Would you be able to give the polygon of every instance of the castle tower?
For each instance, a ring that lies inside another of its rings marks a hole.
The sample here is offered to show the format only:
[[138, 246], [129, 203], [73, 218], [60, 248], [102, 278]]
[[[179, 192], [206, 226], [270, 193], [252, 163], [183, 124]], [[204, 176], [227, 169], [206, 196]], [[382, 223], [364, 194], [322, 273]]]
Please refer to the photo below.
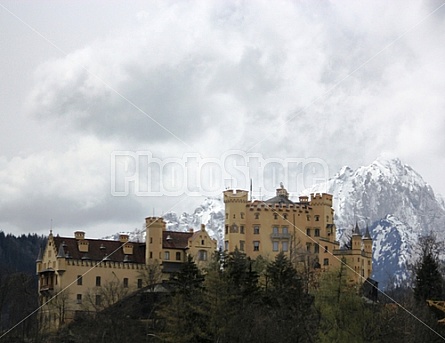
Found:
[[365, 235], [363, 239], [364, 249], [364, 251], [367, 257], [372, 257], [372, 245], [373, 241], [370, 235], [368, 226], [366, 229]]
[[364, 249], [364, 253], [366, 257], [366, 265], [364, 265], [365, 273], [366, 277], [370, 277], [372, 273], [372, 249], [373, 241], [370, 235], [368, 226], [366, 229], [365, 235], [363, 239]]
[[351, 247], [353, 254], [361, 254], [362, 238], [357, 222], [356, 225], [352, 235], [352, 247]]
[[162, 218], [158, 217], [147, 217], [146, 220], [146, 263], [149, 264], [156, 260], [161, 261], [162, 259], [161, 252], [162, 254], [162, 238], [163, 232], [166, 228], [166, 223]]
[[321, 236], [327, 238], [330, 242], [334, 242], [336, 239], [336, 228], [333, 221], [334, 213], [332, 206], [332, 195], [324, 193], [320, 194], [311, 194], [310, 206], [312, 206], [313, 210], [313, 222], [315, 226], [320, 232]]
[[225, 214], [225, 238], [224, 249], [226, 250], [233, 251], [237, 246], [239, 250], [244, 251], [245, 247], [244, 247], [246, 239], [246, 206], [248, 202], [248, 192], [243, 190], [228, 190], [224, 192]]

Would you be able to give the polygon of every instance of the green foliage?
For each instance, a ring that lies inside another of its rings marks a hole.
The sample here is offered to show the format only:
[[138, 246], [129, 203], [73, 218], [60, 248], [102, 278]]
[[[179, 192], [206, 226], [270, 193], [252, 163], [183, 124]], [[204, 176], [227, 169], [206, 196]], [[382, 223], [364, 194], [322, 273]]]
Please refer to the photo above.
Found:
[[320, 318], [318, 334], [318, 342], [379, 342], [378, 335], [378, 328], [379, 322], [375, 320], [378, 314], [378, 310], [377, 305], [368, 302], [358, 295], [358, 291], [354, 285], [348, 285], [346, 282], [346, 274], [343, 265], [338, 271], [326, 273], [320, 281], [320, 287], [315, 295], [315, 305], [319, 314]]
[[175, 274], [171, 277], [171, 283], [175, 288], [179, 292], [187, 296], [193, 295], [194, 293], [202, 288], [202, 284], [204, 279], [202, 273], [197, 266], [193, 260], [192, 256], [189, 255], [186, 262], [182, 266], [180, 272]]
[[183, 265], [180, 272], [173, 276], [171, 280], [174, 290], [160, 312], [160, 316], [163, 318], [165, 326], [163, 332], [159, 334], [165, 342], [205, 342], [204, 336], [205, 316], [200, 306], [202, 302], [203, 278], [202, 274], [194, 262], [190, 255], [187, 260]]
[[228, 283], [231, 290], [232, 294], [237, 295], [245, 299], [245, 297], [254, 296], [258, 289], [258, 276], [252, 267], [252, 261], [236, 248], [234, 252], [230, 253], [227, 259], [225, 269], [225, 274]]

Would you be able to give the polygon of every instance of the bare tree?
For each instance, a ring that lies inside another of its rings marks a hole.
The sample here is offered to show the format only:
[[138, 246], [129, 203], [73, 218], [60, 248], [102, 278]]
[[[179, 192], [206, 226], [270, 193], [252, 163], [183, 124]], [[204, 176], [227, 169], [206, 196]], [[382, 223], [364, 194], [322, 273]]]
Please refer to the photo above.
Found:
[[47, 308], [46, 315], [47, 313], [47, 319], [46, 321], [49, 327], [55, 326], [59, 327], [66, 323], [68, 311], [72, 311], [72, 301], [70, 298], [70, 293], [66, 288], [63, 292], [59, 288], [55, 288], [54, 292], [54, 296], [51, 298], [46, 306]]
[[162, 279], [162, 269], [160, 264], [157, 259], [153, 261], [150, 261], [146, 266], [146, 268], [142, 270], [139, 274], [140, 278], [143, 280], [143, 284], [144, 286], [148, 286], [152, 292], [156, 284], [160, 283]]
[[83, 307], [88, 311], [94, 310], [95, 311], [100, 311], [114, 304], [124, 298], [128, 293], [128, 289], [118, 280], [113, 280], [106, 282], [103, 286], [90, 288], [85, 294], [85, 300], [83, 303]]

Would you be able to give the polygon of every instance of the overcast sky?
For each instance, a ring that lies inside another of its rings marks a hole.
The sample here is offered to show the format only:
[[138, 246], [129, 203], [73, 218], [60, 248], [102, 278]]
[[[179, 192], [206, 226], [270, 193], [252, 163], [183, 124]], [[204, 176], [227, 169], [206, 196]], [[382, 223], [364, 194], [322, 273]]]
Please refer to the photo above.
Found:
[[[2, 123], [0, 127], [0, 230], [17, 234], [32, 232], [48, 234], [52, 223], [54, 232], [70, 236], [74, 230], [85, 230], [88, 237], [101, 237], [113, 233], [141, 228], [145, 217], [170, 212], [192, 211], [203, 200], [196, 194], [219, 195], [227, 186], [247, 188], [251, 177], [255, 191], [266, 193], [281, 181], [293, 185], [293, 195], [324, 175], [333, 176], [344, 164], [354, 168], [369, 164], [381, 155], [397, 157], [420, 173], [436, 192], [445, 194], [445, 8], [443, 1], [159, 1], [5, 1], [0, 1], [0, 107]], [[279, 170], [288, 170], [287, 176], [280, 175]]]

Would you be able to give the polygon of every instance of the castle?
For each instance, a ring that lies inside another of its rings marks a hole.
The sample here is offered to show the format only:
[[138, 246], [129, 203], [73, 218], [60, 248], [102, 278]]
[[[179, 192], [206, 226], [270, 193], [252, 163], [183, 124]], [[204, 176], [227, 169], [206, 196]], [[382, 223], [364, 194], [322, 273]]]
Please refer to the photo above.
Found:
[[120, 235], [119, 240], [87, 239], [83, 231], [76, 231], [73, 237], [54, 236], [50, 231], [46, 247], [40, 252], [36, 262], [36, 269], [38, 277], [38, 287], [40, 304], [39, 319], [42, 330], [55, 330], [60, 326], [73, 320], [76, 315], [100, 310], [113, 304], [128, 294], [152, 283], [157, 283], [168, 278], [171, 273], [177, 272], [190, 254], [198, 265], [205, 264], [216, 249], [217, 243], [208, 234], [203, 224], [199, 231], [180, 232], [168, 231], [164, 219], [157, 217], [147, 217], [146, 222], [146, 242], [130, 242], [128, 235]]
[[256, 259], [260, 255], [272, 261], [279, 252], [284, 252], [296, 266], [303, 266], [308, 269], [332, 270], [340, 267], [342, 261], [346, 263], [345, 267], [348, 283], [361, 283], [372, 275], [372, 239], [367, 228], [363, 238], [357, 225], [351, 238], [351, 246], [340, 250], [340, 245], [336, 238], [336, 227], [334, 223], [334, 211], [332, 207], [332, 195], [326, 194], [313, 194], [309, 196], [300, 196], [298, 202], [290, 201], [288, 191], [282, 186], [276, 190], [276, 196], [265, 201], [255, 200], [249, 200], [249, 192], [244, 190], [224, 190], [225, 216], [225, 234], [224, 249], [228, 252], [232, 252], [237, 248], [252, 259]]
[[[36, 264], [40, 304], [39, 319], [43, 330], [53, 330], [83, 313], [100, 310], [111, 305], [130, 293], [148, 285], [153, 285], [167, 279], [171, 273], [178, 272], [188, 256], [192, 256], [198, 266], [203, 267], [217, 249], [217, 242], [210, 237], [203, 224], [200, 230], [184, 232], [168, 231], [165, 220], [158, 217], [147, 217], [146, 221], [146, 237], [144, 242], [130, 242], [128, 235], [120, 235], [119, 240], [87, 239], [83, 231], [76, 231], [73, 237], [54, 236], [51, 231], [45, 249], [40, 252]], [[223, 192], [225, 205], [224, 250], [228, 253], [238, 249], [254, 260], [261, 256], [271, 261], [281, 252], [287, 255], [297, 268], [308, 270], [336, 270], [344, 263], [348, 283], [361, 284], [372, 275], [372, 241], [367, 228], [364, 237], [356, 224], [349, 247], [341, 249], [337, 240], [331, 194], [313, 194], [309, 196], [300, 196], [298, 202], [290, 201], [288, 191], [282, 186], [276, 190], [276, 196], [265, 201], [249, 200], [249, 192], [244, 190], [227, 190]]]

